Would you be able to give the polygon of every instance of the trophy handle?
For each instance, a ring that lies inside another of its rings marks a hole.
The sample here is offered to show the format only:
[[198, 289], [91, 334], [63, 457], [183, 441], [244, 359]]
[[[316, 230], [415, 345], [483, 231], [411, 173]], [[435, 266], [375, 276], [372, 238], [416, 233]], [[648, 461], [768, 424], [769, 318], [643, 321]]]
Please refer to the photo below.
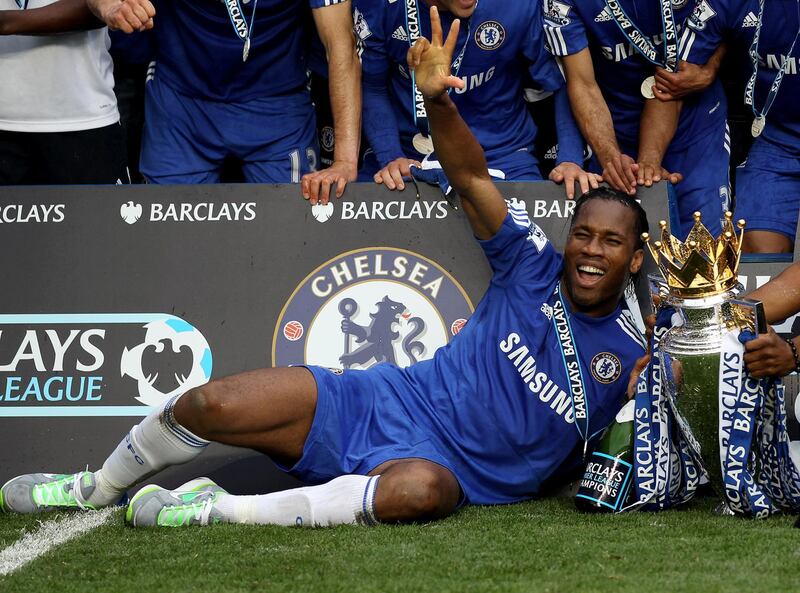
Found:
[[[768, 329], [763, 303], [757, 300], [746, 298], [736, 298], [729, 301], [723, 307], [723, 313], [728, 319], [728, 323], [730, 327], [737, 327], [742, 330], [751, 330], [756, 336], [767, 333]], [[729, 308], [729, 312], [724, 310]]]

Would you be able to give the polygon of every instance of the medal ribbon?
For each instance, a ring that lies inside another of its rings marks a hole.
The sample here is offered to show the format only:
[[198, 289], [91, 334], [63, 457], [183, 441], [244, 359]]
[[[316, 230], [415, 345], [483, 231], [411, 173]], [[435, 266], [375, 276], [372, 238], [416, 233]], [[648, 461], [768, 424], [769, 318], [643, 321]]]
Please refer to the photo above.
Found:
[[643, 57], [656, 66], [662, 67], [671, 72], [676, 71], [678, 56], [678, 37], [672, 0], [659, 0], [661, 11], [662, 29], [664, 36], [663, 42], [664, 46], [663, 55], [660, 59], [659, 53], [654, 45], [646, 35], [641, 31], [627, 14], [621, 4], [621, 0], [605, 0], [605, 3], [615, 22], [625, 37], [631, 44]]
[[598, 434], [603, 431], [605, 427], [590, 435], [589, 420], [590, 420], [588, 398], [577, 346], [573, 336], [568, 312], [564, 305], [559, 281], [554, 292], [554, 299], [552, 321], [557, 335], [570, 393], [574, 421], [579, 434], [584, 443], [584, 456], [585, 458], [589, 442]]
[[258, 0], [254, 0], [253, 9], [249, 25], [249, 27], [241, 5], [240, 0], [224, 0], [229, 17], [236, 36], [244, 42], [243, 60], [246, 61], [249, 52], [250, 44], [250, 40], [254, 26], [255, 17]]
[[785, 74], [787, 62], [793, 51], [800, 33], [800, 0], [797, 4], [798, 8], [798, 30], [788, 52], [782, 58], [779, 70], [772, 83], [763, 109], [759, 110], [755, 107], [754, 99], [755, 87], [758, 74], [760, 60], [758, 51], [763, 19], [765, 0], [759, 0], [759, 9], [758, 22], [754, 36], [753, 41], [749, 50], [749, 54], [753, 68], [753, 72], [747, 83], [745, 91], [745, 103], [750, 106], [755, 117], [762, 120], [765, 119], [776, 97]]
[[[425, 137], [430, 137], [430, 126], [424, 102], [424, 97], [416, 85], [415, 72], [411, 70], [410, 74], [412, 85], [412, 94], [414, 121], [420, 133]], [[418, 0], [405, 0], [405, 18], [409, 47], [412, 47], [421, 36], [421, 23]], [[465, 41], [459, 53], [451, 64], [451, 71], [454, 76], [458, 76], [465, 52], [468, 45], [471, 33], [471, 22], [473, 18], [469, 17]], [[451, 88], [447, 92], [450, 94]]]

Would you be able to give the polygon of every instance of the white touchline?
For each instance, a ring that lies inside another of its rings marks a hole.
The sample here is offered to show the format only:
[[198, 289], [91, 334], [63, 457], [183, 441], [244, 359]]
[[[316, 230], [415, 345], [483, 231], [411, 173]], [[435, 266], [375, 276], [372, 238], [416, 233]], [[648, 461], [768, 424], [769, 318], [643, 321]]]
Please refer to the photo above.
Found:
[[85, 512], [64, 518], [56, 519], [41, 523], [36, 531], [27, 533], [21, 538], [8, 547], [0, 551], [0, 576], [5, 576], [43, 555], [52, 549], [84, 534], [100, 526], [109, 520], [117, 510], [116, 506], [97, 511]]

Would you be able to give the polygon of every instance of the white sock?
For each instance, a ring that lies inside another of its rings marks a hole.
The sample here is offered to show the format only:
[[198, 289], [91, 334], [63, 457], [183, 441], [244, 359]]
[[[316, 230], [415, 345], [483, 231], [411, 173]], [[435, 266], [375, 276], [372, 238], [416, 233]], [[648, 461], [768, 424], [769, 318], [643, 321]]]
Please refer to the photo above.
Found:
[[127, 489], [167, 466], [185, 463], [193, 459], [203, 451], [209, 442], [195, 435], [176, 422], [173, 412], [175, 403], [180, 396], [176, 396], [168, 401], [162, 408], [153, 411], [129, 432], [103, 464], [102, 468], [95, 473], [96, 488], [88, 498], [88, 502], [96, 506], [106, 506], [117, 501]]
[[360, 524], [373, 525], [377, 523], [374, 507], [374, 499], [379, 476], [344, 475], [320, 486], [298, 488], [264, 495], [242, 496], [226, 494], [220, 495], [215, 504], [215, 508], [224, 514], [232, 523], [257, 524], [270, 524], [288, 526], [330, 526], [344, 524]]

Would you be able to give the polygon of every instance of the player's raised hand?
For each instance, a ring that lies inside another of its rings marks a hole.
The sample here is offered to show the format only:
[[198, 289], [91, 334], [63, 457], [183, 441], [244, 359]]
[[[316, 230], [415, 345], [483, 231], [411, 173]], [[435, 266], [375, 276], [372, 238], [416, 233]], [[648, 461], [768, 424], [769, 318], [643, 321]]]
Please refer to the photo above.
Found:
[[95, 16], [104, 22], [111, 30], [120, 30], [126, 33], [132, 33], [136, 31], [142, 31], [153, 28], [154, 23], [153, 19], [156, 13], [154, 6], [150, 0], [87, 0], [87, 4]]
[[455, 18], [445, 41], [443, 35], [441, 23], [437, 7], [433, 5], [430, 10], [430, 16], [432, 32], [430, 41], [421, 36], [408, 51], [407, 58], [409, 67], [415, 74], [416, 86], [425, 98], [433, 98], [438, 97], [452, 88], [462, 89], [465, 82], [451, 74], [451, 65], [460, 26], [460, 21]]

